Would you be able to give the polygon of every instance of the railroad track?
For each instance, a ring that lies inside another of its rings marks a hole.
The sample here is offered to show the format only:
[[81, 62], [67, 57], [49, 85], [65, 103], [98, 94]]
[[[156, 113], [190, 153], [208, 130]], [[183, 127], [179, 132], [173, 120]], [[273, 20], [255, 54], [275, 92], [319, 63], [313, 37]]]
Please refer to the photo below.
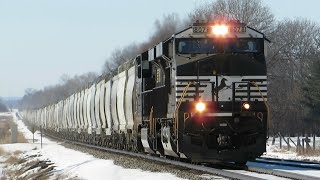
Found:
[[290, 160], [281, 159], [271, 158], [261, 157], [259, 158], [258, 158], [254, 161], [253, 162], [259, 163], [270, 164], [282, 166], [288, 166], [292, 167], [305, 168], [317, 170], [320, 170], [320, 164], [315, 162], [308, 162], [304, 161]]
[[319, 180], [320, 178], [318, 177], [313, 176], [305, 175], [294, 173], [289, 172], [285, 171], [271, 169], [258, 167], [256, 166], [248, 166], [248, 171], [259, 173], [263, 173], [271, 175], [274, 175], [278, 177], [282, 177], [291, 179], [306, 180]]
[[317, 177], [310, 176], [287, 172], [270, 169], [258, 167], [250, 166], [239, 167], [235, 166], [230, 166], [231, 168], [226, 169], [227, 165], [223, 168], [214, 168], [211, 166], [203, 164], [199, 165], [178, 161], [156, 156], [151, 156], [151, 155], [132, 152], [116, 149], [109, 148], [93, 145], [87, 144], [80, 142], [68, 140], [46, 134], [49, 137], [61, 141], [98, 150], [108, 152], [135, 157], [167, 164], [199, 171], [215, 175], [232, 179], [250, 180], [273, 179], [284, 179], [288, 178], [292, 179], [311, 180], [317, 179]]
[[[309, 180], [320, 179], [319, 177], [307, 175], [307, 171], [306, 174], [303, 174], [288, 172], [288, 170], [293, 171], [297, 171], [316, 170], [320, 170], [320, 165], [319, 163], [290, 160], [277, 159], [273, 158], [267, 158], [261, 157], [259, 158], [258, 158], [254, 161], [247, 163], [249, 171], [260, 172], [270, 171], [269, 172], [268, 174], [274, 174], [278, 176], [286, 177], [294, 179], [307, 179]], [[283, 169], [281, 170], [274, 170], [275, 168], [279, 169]]]

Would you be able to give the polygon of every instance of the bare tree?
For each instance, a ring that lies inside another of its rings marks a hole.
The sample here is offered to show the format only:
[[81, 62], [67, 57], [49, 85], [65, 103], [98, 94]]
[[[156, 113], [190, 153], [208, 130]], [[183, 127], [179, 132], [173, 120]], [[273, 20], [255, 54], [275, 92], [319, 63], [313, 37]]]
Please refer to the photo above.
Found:
[[269, 77], [268, 75], [269, 83], [268, 87], [269, 99], [269, 103], [273, 105], [271, 106], [272, 114], [272, 124], [274, 131], [282, 131], [286, 130], [289, 133], [301, 131], [305, 130], [308, 125], [304, 123], [305, 116], [302, 105], [301, 103], [304, 97], [303, 90], [302, 88], [310, 73], [310, 67], [313, 61], [319, 61], [319, 54], [320, 50], [316, 40], [319, 38], [320, 30], [319, 26], [313, 22], [303, 19], [296, 19], [294, 20], [285, 20], [277, 23], [273, 32], [271, 32], [269, 37], [273, 43], [268, 46], [268, 62]]
[[166, 15], [160, 20], [159, 19], [154, 22], [154, 31], [150, 37], [147, 41], [139, 44], [133, 43], [129, 45], [122, 48], [119, 48], [115, 49], [107, 59], [103, 67], [103, 73], [107, 73], [113, 70], [125, 62], [137, 56], [138, 54], [148, 50], [151, 47], [164, 40], [172, 35], [179, 29], [184, 26], [180, 23], [180, 20], [178, 16], [178, 15], [173, 13], [174, 14], [170, 14]]
[[79, 76], [77, 75], [71, 78], [71, 77], [67, 75], [63, 75], [61, 78], [61, 83], [52, 86], [48, 86], [41, 90], [27, 89], [21, 101], [21, 107], [24, 108], [38, 108], [52, 104], [64, 99], [77, 92], [82, 88], [83, 88], [88, 84], [93, 82], [97, 77], [98, 76], [94, 73], [90, 72]]
[[1, 97], [0, 98], [0, 112], [7, 112], [8, 110], [8, 109]]
[[131, 44], [123, 48], [121, 48], [115, 49], [107, 59], [103, 67], [103, 73], [109, 73], [120, 65], [129, 60], [135, 57], [140, 51], [140, 46], [134, 43]]
[[270, 65], [277, 62], [278, 58], [283, 59], [294, 61], [294, 59], [296, 63], [307, 63], [307, 61], [299, 61], [299, 60], [311, 55], [311, 56], [319, 50], [319, 46], [317, 41], [318, 41], [320, 34], [319, 26], [315, 23], [311, 21], [304, 19], [297, 19], [293, 20], [285, 20], [278, 23], [275, 27], [275, 29], [269, 36], [272, 42], [273, 43], [268, 45], [269, 50], [269, 54], [268, 56]]
[[245, 23], [249, 26], [259, 30], [265, 33], [269, 32], [273, 29], [273, 25], [275, 21], [274, 16], [271, 12], [270, 8], [263, 4], [261, 0], [216, 0], [218, 1], [209, 2], [205, 4], [199, 6], [194, 9], [192, 13], [189, 14], [189, 16], [192, 21], [199, 20], [213, 20], [217, 19], [238, 20], [241, 22]]
[[177, 30], [182, 28], [183, 26], [178, 15], [174, 13], [166, 15], [164, 15], [162, 19], [163, 20], [156, 20], [154, 24], [154, 30], [153, 34], [150, 38], [149, 41], [151, 44], [155, 44], [168, 38], [172, 35], [177, 32]]

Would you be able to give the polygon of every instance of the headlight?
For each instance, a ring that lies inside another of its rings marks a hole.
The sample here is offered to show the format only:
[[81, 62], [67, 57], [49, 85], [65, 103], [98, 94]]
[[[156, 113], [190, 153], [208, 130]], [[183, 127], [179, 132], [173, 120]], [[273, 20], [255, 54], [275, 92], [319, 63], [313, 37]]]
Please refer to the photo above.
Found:
[[216, 25], [212, 26], [212, 33], [216, 35], [224, 35], [228, 33], [228, 26], [224, 25]]
[[196, 110], [200, 112], [204, 111], [205, 109], [205, 104], [202, 102], [198, 102], [196, 105]]
[[247, 110], [251, 109], [250, 108], [250, 104], [246, 102], [244, 103], [243, 104], [243, 108]]

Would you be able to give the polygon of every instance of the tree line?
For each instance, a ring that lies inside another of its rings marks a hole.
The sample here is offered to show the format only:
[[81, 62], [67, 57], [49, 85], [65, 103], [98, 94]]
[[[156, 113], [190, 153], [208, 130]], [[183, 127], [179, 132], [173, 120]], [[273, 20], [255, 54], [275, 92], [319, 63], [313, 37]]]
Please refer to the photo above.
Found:
[[8, 109], [4, 102], [2, 98], [0, 96], [0, 112], [8, 112]]
[[90, 85], [94, 80], [98, 77], [96, 73], [91, 72], [80, 75], [76, 75], [73, 77], [71, 77], [67, 75], [62, 75], [60, 79], [60, 83], [52, 86], [45, 87], [45, 88], [40, 90], [36, 90], [31, 88], [26, 89], [23, 97], [21, 101], [20, 102], [20, 108], [23, 109], [31, 109], [40, 108], [48, 105], [57, 103], [58, 102], [63, 99], [65, 99], [71, 95]]
[[[267, 44], [268, 90], [268, 101], [271, 111], [271, 124], [270, 132], [275, 133], [280, 131], [285, 134], [304, 133], [316, 133], [320, 134], [320, 63], [320, 25], [307, 19], [299, 18], [281, 20], [277, 20], [269, 7], [264, 4], [262, 0], [218, 0], [214, 1], [209, 1], [196, 6], [188, 15], [182, 19], [175, 13], [166, 15], [154, 22], [154, 31], [147, 41], [140, 43], [133, 43], [121, 48], [115, 49], [106, 60], [101, 73], [108, 73], [119, 65], [151, 47], [157, 43], [168, 38], [176, 32], [191, 25], [196, 20], [206, 20], [223, 19], [238, 20], [264, 33], [272, 42]], [[25, 95], [22, 100], [22, 107], [38, 107], [52, 103], [69, 96], [87, 83], [94, 80], [98, 75], [89, 75], [81, 75], [87, 78], [77, 76], [73, 78], [68, 78], [58, 85], [47, 87], [42, 90], [27, 90]]]

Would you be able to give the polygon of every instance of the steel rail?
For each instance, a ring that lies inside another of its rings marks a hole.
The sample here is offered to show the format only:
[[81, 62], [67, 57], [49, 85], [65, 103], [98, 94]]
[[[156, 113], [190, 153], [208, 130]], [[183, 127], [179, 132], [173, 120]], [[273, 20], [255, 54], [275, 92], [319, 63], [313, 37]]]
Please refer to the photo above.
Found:
[[280, 159], [272, 158], [262, 157], [258, 157], [260, 158], [256, 158], [256, 160], [251, 162], [264, 163], [266, 163], [271, 164], [283, 166], [290, 166], [295, 167], [306, 168], [320, 170], [320, 164], [316, 162], [306, 161], [291, 160], [287, 159]]
[[248, 171], [250, 171], [259, 173], [263, 173], [277, 176], [286, 178], [302, 180], [316, 180], [320, 179], [319, 177], [305, 175], [283, 171], [270, 169], [257, 167], [252, 166], [248, 166]]

